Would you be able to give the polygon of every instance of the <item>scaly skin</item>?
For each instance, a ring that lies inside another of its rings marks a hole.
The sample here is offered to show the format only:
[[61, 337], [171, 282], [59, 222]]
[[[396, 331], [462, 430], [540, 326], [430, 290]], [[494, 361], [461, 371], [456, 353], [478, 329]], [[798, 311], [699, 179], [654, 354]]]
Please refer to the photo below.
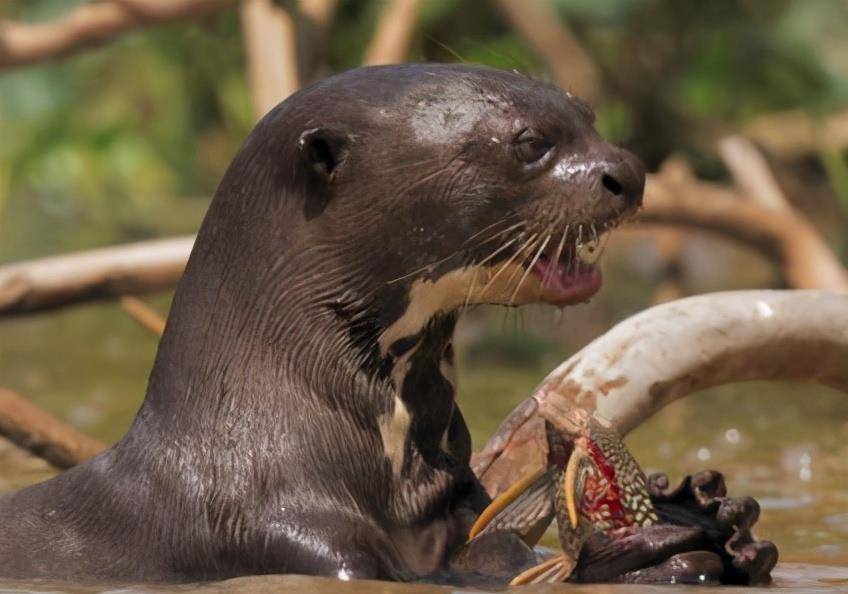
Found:
[[510, 583], [515, 584], [567, 581], [576, 565], [583, 544], [595, 532], [609, 533], [618, 529], [636, 526], [643, 527], [659, 523], [647, 489], [647, 480], [641, 468], [629, 452], [616, 432], [604, 427], [582, 410], [574, 410], [567, 420], [560, 420], [558, 428], [547, 422], [549, 452], [547, 469], [540, 469], [518, 482], [484, 512], [471, 531], [472, 538], [481, 533], [496, 530], [510, 529], [522, 535], [531, 546], [535, 545], [544, 529], [555, 516], [562, 554], [521, 573]]

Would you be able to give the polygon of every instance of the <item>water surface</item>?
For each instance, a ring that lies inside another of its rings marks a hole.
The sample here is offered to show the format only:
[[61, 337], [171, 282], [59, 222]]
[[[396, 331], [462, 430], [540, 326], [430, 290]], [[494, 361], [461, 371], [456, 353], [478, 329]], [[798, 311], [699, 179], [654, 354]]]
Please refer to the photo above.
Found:
[[[753, 495], [763, 508], [756, 533], [777, 543], [781, 556], [777, 584], [788, 587], [848, 590], [848, 534], [848, 397], [833, 390], [811, 385], [764, 383], [748, 383], [716, 389], [676, 402], [634, 432], [626, 439], [635, 456], [649, 470], [664, 470], [675, 479], [706, 467], [724, 471], [731, 495]], [[0, 321], [0, 385], [11, 388], [80, 429], [109, 443], [123, 435], [140, 403], [155, 352], [156, 339], [125, 316], [115, 304], [94, 304], [42, 315]], [[639, 268], [645, 258], [631, 247], [607, 257], [607, 286], [592, 304], [572, 308], [561, 317], [546, 309], [507, 314], [502, 310], [479, 310], [464, 318], [457, 333], [460, 384], [459, 401], [478, 449], [515, 403], [519, 403], [551, 368], [617, 321], [648, 306], [654, 282]], [[244, 591], [409, 592], [452, 591], [423, 586], [372, 584], [348, 584], [293, 577], [241, 579], [217, 585], [174, 587], [170, 591], [227, 591], [236, 587]], [[31, 225], [22, 218], [13, 238], [0, 246], [0, 259], [13, 260], [41, 254], [51, 245], [54, 251], [91, 246], [91, 235], [78, 235], [73, 227], [55, 227], [47, 243], [42, 242], [49, 227]], [[45, 464], [0, 441], [0, 492], [13, 490], [49, 477], [54, 472]], [[702, 290], [756, 286], [762, 279], [718, 277]], [[192, 231], [203, 209], [197, 210], [164, 230], [170, 234]], [[616, 587], [568, 588], [571, 592], [643, 591], [628, 587]], [[0, 587], [43, 591], [70, 587], [7, 584]], [[163, 314], [167, 312], [169, 295], [148, 300]], [[715, 248], [710, 262], [721, 256], [720, 248]]]

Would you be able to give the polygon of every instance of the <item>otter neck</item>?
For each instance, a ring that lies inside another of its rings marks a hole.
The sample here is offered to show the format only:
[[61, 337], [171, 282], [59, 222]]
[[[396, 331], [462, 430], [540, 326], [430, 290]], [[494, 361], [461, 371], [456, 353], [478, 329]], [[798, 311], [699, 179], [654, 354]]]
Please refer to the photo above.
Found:
[[[300, 405], [325, 407], [355, 418], [358, 425], [380, 424], [382, 441], [393, 466], [403, 475], [415, 451], [432, 464], [441, 464], [454, 406], [451, 339], [457, 316], [439, 313], [414, 335], [401, 337], [383, 353], [375, 340], [388, 326], [384, 312], [373, 306], [343, 316], [335, 305], [343, 291], [329, 282], [303, 282], [303, 271], [315, 266], [293, 248], [272, 259], [248, 258], [239, 252], [223, 253], [217, 249], [193, 257], [178, 291], [151, 378], [147, 397], [139, 422], [153, 416], [158, 424], [179, 417], [182, 431], [211, 432], [217, 428], [238, 423], [237, 415], [244, 414], [247, 401], [270, 433], [278, 429], [271, 420], [284, 418]], [[243, 292], [240, 287], [271, 287], [276, 291]], [[405, 423], [391, 423], [405, 415], [409, 418]]]

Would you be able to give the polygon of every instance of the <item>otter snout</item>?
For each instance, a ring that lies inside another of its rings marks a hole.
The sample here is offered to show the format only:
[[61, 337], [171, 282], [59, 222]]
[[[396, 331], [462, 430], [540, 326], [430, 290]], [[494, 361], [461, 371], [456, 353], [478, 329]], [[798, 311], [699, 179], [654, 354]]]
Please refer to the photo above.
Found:
[[612, 157], [600, 166], [602, 185], [607, 196], [619, 201], [623, 201], [626, 208], [635, 209], [642, 205], [643, 194], [645, 182], [645, 169], [640, 159], [628, 151], [620, 148], [614, 148]]

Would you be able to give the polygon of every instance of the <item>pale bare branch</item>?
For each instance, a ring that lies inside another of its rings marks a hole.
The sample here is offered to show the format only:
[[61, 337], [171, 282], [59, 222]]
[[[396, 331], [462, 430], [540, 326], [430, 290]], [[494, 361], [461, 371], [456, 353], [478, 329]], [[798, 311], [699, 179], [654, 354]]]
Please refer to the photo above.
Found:
[[817, 291], [780, 291], [773, 290], [715, 293], [688, 298], [654, 307], [624, 321], [577, 353], [550, 374], [533, 394], [544, 418], [555, 417], [558, 411], [580, 406], [590, 411], [624, 435], [672, 401], [710, 387], [734, 382], [754, 380], [785, 380], [818, 382], [848, 393], [848, 294]]
[[46, 23], [29, 23], [0, 21], [0, 69], [12, 68], [47, 61], [110, 42], [119, 36], [131, 31], [179, 19], [199, 18], [232, 4], [235, 0], [102, 0], [82, 4], [73, 9], [65, 16], [55, 21]]
[[841, 150], [848, 146], [848, 109], [844, 109], [818, 119], [803, 110], [794, 110], [753, 117], [742, 129], [742, 134], [767, 149], [773, 154], [785, 158], [817, 152], [820, 148], [827, 150]]
[[686, 164], [680, 161], [668, 161], [657, 175], [649, 175], [645, 193], [645, 204], [639, 216], [640, 221], [687, 227], [714, 232], [755, 249], [776, 264], [789, 285], [794, 288], [848, 291], [848, 273], [818, 232], [804, 216], [793, 209], [775, 210], [752, 200], [747, 200], [733, 189], [696, 179]]
[[542, 0], [494, 0], [516, 30], [549, 65], [558, 84], [590, 103], [595, 103], [600, 97], [601, 84], [598, 70], [594, 62], [564, 21], [559, 17], [551, 4]]
[[757, 200], [767, 207], [776, 210], [791, 208], [790, 204], [780, 187], [764, 157], [751, 141], [738, 135], [731, 135], [721, 139], [718, 144], [718, 153], [740, 191], [751, 198]]
[[382, 13], [375, 32], [363, 58], [363, 65], [371, 65], [400, 63], [405, 61], [420, 8], [422, 4], [421, 0], [386, 0]]
[[243, 39], [247, 57], [248, 78], [256, 115], [259, 119], [280, 102], [299, 88], [300, 82], [297, 54], [297, 41], [294, 21], [289, 13], [269, 0], [242, 0], [240, 12]]
[[166, 322], [158, 313], [145, 303], [136, 297], [128, 295], [126, 295], [118, 299], [122, 309], [140, 325], [157, 336], [161, 336], [164, 332]]
[[300, 0], [299, 4], [301, 13], [309, 19], [315, 24], [321, 27], [328, 26], [336, 9], [338, 4], [338, 0]]
[[182, 274], [195, 237], [181, 237], [169, 239], [148, 241], [75, 253], [0, 266], [0, 317], [46, 310], [94, 299], [100, 299], [168, 290], [174, 287]]
[[567, 422], [576, 407], [589, 411], [601, 421], [625, 435], [670, 402], [712, 386], [748, 380], [784, 380], [817, 382], [848, 392], [848, 294], [813, 291], [737, 291], [692, 297], [653, 307], [618, 324], [551, 372], [528, 398], [514, 409], [481, 451], [472, 457], [472, 468], [491, 496], [497, 495], [529, 469], [545, 464], [547, 448], [544, 420], [557, 424], [560, 419]]

